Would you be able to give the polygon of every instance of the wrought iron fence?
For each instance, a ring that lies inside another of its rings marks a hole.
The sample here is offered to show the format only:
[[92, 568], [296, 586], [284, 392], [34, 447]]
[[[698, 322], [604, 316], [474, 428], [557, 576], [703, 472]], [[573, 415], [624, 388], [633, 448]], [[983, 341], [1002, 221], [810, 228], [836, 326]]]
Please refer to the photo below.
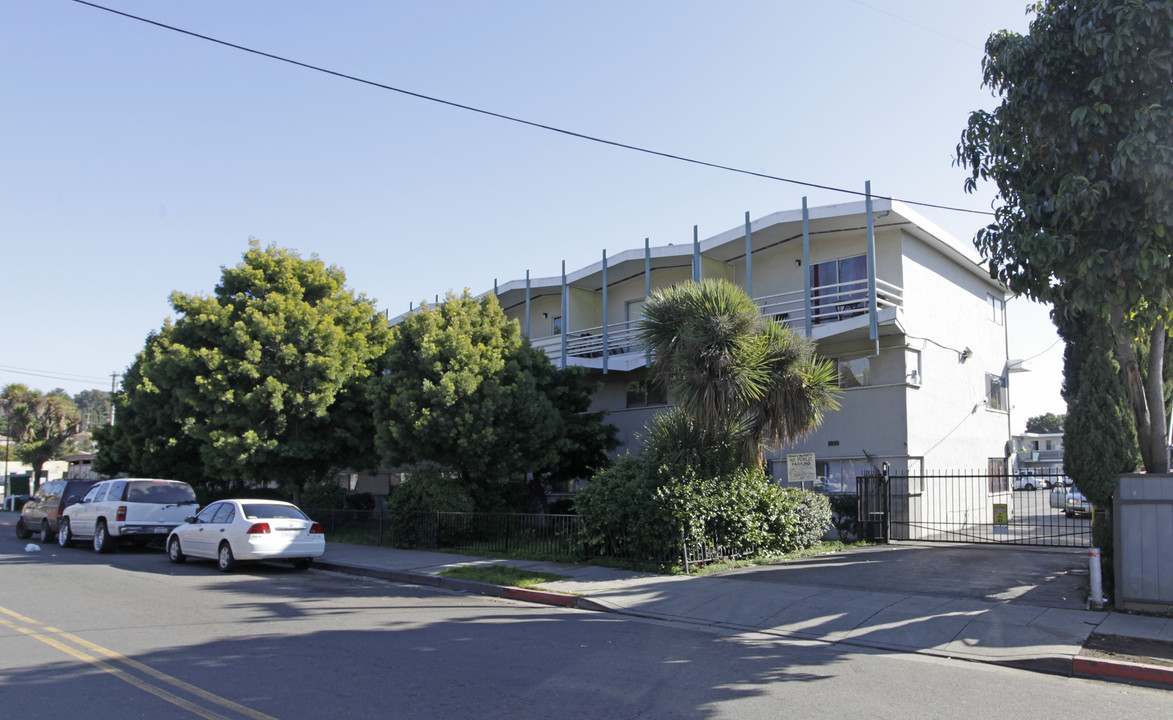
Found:
[[697, 565], [753, 555], [756, 550], [725, 545], [718, 540], [686, 541], [683, 535], [667, 535], [653, 546], [637, 545], [623, 538], [609, 538], [597, 543], [584, 543], [579, 515], [500, 513], [418, 512], [405, 513], [383, 510], [306, 509], [308, 515], [324, 526], [328, 541], [396, 547], [450, 550], [474, 555], [485, 554], [578, 561], [601, 557], [632, 562], [668, 565], [682, 564], [686, 572]]
[[330, 541], [387, 546], [455, 550], [471, 554], [486, 553], [582, 559], [583, 555], [578, 538], [578, 515], [564, 515], [507, 513], [395, 512], [380, 510], [307, 509], [306, 513], [323, 525]]

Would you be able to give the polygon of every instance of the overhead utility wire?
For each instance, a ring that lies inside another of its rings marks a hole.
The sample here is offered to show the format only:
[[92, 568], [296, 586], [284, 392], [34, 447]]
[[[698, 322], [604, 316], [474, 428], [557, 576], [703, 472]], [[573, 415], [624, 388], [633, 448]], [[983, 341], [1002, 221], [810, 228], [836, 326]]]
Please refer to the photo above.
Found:
[[31, 369], [0, 365], [0, 372], [4, 372], [9, 373], [76, 383], [99, 382], [104, 382], [104, 378], [99, 378], [92, 376], [61, 374], [57, 374], [50, 371], [35, 370]]
[[[659, 151], [593, 136], [455, 102], [384, 84], [243, 46], [82, 0], [73, 0], [74, 2], [210, 42], [293, 65], [427, 101], [601, 144], [692, 164], [790, 184], [865, 197], [867, 193], [859, 191], [781, 177]], [[888, 196], [872, 195], [873, 198], [899, 202], [916, 206], [982, 215], [993, 215], [993, 212], [902, 199]]]

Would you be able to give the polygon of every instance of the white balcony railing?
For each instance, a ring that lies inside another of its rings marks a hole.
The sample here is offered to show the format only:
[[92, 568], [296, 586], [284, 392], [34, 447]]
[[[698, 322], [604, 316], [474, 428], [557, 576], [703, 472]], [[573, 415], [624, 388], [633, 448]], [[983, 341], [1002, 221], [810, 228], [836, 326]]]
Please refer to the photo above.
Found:
[[[603, 357], [607, 356], [609, 365], [631, 365], [630, 360], [642, 360], [647, 351], [637, 337], [639, 320], [608, 324], [604, 343], [604, 326], [590, 327], [568, 331], [566, 338], [567, 364], [603, 367]], [[866, 315], [869, 310], [868, 303], [867, 280], [862, 280], [815, 287], [811, 293], [811, 326], [820, 328]], [[781, 321], [793, 329], [804, 331], [806, 326], [806, 311], [803, 291], [799, 290], [755, 298], [763, 315]], [[902, 288], [877, 279], [877, 311], [904, 306]], [[531, 346], [544, 350], [553, 361], [560, 361], [562, 352], [562, 335], [531, 338]]]

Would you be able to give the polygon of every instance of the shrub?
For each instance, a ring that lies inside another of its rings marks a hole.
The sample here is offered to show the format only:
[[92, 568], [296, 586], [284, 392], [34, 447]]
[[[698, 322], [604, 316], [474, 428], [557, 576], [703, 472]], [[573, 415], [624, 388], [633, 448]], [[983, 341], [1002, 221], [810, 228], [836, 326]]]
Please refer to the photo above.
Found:
[[321, 509], [340, 509], [344, 507], [347, 491], [339, 485], [335, 479], [307, 483], [301, 497], [301, 505], [306, 508]]
[[648, 465], [636, 456], [627, 455], [608, 468], [598, 473], [574, 498], [574, 508], [581, 518], [580, 524], [581, 542], [585, 553], [592, 556], [599, 555], [634, 560], [660, 562], [673, 557], [677, 540], [675, 527], [666, 522], [665, 513], [654, 491], [663, 482], [658, 472], [649, 472]]
[[386, 503], [389, 510], [396, 513], [427, 512], [472, 512], [475, 506], [472, 498], [461, 481], [455, 474], [433, 465], [423, 465], [410, 472], [406, 481], [394, 488]]
[[725, 475], [703, 476], [690, 467], [671, 468], [667, 465], [653, 465], [643, 457], [627, 456], [597, 476], [576, 496], [575, 508], [582, 518], [583, 545], [588, 554], [607, 555], [631, 560], [672, 561], [679, 554], [681, 533], [688, 542], [718, 545], [733, 551], [786, 553], [816, 545], [831, 525], [831, 506], [825, 497], [810, 491], [778, 487], [757, 469], [741, 469]]
[[370, 493], [362, 492], [364, 493], [350, 493], [344, 496], [344, 504], [346, 509], [361, 510], [373, 510], [375, 507], [375, 501], [374, 496]]
[[810, 490], [772, 486], [773, 494], [769, 498], [771, 502], [769, 532], [772, 543], [770, 549], [785, 553], [808, 548], [818, 544], [826, 532], [832, 525], [831, 505], [827, 497]]

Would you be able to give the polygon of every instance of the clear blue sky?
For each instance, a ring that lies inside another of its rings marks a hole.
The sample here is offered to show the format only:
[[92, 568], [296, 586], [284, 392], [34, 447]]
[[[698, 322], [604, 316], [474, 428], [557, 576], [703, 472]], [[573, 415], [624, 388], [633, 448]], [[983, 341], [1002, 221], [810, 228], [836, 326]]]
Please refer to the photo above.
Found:
[[[6, 286], [0, 319], [0, 385], [19, 381], [41, 389], [105, 389], [170, 313], [170, 292], [211, 293], [223, 267], [238, 263], [250, 237], [319, 257], [346, 270], [349, 284], [395, 314], [450, 289], [484, 292], [497, 280], [556, 275], [563, 259], [573, 269], [641, 243], [689, 242], [694, 223], [704, 238], [773, 211], [852, 200], [846, 195], [694, 166], [523, 126], [311, 71], [63, 0], [7, 0], [0, 5], [0, 138], [0, 250]], [[391, 86], [610, 140], [798, 180], [860, 191], [869, 179], [876, 194], [988, 211], [993, 189], [967, 196], [952, 156], [969, 111], [995, 102], [980, 85], [984, 39], [998, 29], [1026, 30], [1025, 0], [988, 0], [970, 3], [911, 0], [560, 2], [311, 2], [303, 0], [106, 0], [108, 7], [219, 39]], [[1016, 431], [1034, 414], [1065, 411], [1059, 393], [1062, 351], [1043, 308], [1019, 299], [1009, 305], [1011, 356], [1038, 356], [1012, 386]], [[921, 213], [963, 240], [988, 221], [979, 215], [920, 208]]]

